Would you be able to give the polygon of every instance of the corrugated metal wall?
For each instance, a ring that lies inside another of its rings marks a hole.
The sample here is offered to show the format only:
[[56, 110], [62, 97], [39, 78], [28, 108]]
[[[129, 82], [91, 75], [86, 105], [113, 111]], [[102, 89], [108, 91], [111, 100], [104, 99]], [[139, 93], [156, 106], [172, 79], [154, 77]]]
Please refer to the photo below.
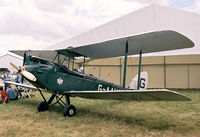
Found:
[[[148, 72], [149, 80], [148, 88], [200, 88], [200, 55], [181, 55], [177, 56], [171, 56], [147, 57], [143, 57], [142, 60], [142, 71], [146, 71]], [[87, 63], [85, 70], [87, 74], [89, 73], [109, 81], [118, 84], [122, 85], [123, 77], [123, 67], [124, 59], [122, 58], [110, 58], [108, 59], [104, 59], [94, 60]], [[128, 60], [127, 75], [126, 82], [126, 86], [128, 86], [132, 79], [138, 72], [138, 57], [129, 57]]]

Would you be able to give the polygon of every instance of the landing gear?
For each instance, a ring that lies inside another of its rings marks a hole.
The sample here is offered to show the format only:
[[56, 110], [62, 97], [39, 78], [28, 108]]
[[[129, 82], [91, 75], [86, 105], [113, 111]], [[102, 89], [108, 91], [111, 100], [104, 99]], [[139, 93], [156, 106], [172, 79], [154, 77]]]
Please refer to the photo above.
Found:
[[39, 103], [37, 107], [38, 112], [44, 111], [48, 110], [49, 106], [47, 103], [48, 102], [43, 101]]
[[76, 109], [74, 105], [70, 104], [70, 100], [69, 96], [65, 95], [66, 103], [66, 105], [65, 105], [63, 113], [64, 113], [64, 116], [68, 116], [71, 117], [75, 115], [76, 113]]
[[67, 105], [64, 107], [64, 111], [62, 112], [64, 112], [64, 116], [68, 116], [71, 117], [75, 115], [76, 113], [76, 109], [73, 105], [69, 104], [71, 105]]
[[[40, 89], [38, 89], [44, 101], [43, 101], [39, 103], [37, 108], [38, 112], [45, 111], [49, 109], [49, 107], [51, 107], [55, 105], [55, 104], [59, 104], [62, 108], [63, 106], [63, 112], [64, 116], [68, 116], [71, 117], [75, 115], [76, 113], [76, 109], [74, 105], [70, 104], [70, 99], [69, 95], [60, 95], [59, 96], [54, 93], [52, 95], [47, 102], [46, 100], [42, 93]], [[66, 102], [65, 102], [61, 99], [65, 96]], [[56, 102], [52, 104], [51, 104], [55, 98], [56, 100]]]

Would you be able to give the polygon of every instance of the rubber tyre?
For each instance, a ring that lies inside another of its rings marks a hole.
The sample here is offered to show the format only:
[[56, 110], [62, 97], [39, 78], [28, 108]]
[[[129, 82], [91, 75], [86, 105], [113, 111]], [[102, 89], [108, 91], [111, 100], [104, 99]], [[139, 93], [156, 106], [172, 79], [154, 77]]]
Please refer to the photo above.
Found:
[[48, 106], [47, 102], [43, 101], [39, 103], [37, 107], [38, 112], [44, 111], [48, 110], [49, 106]]
[[75, 106], [70, 104], [70, 105], [65, 106], [64, 109], [64, 116], [68, 116], [71, 117], [75, 115], [76, 114], [76, 110]]

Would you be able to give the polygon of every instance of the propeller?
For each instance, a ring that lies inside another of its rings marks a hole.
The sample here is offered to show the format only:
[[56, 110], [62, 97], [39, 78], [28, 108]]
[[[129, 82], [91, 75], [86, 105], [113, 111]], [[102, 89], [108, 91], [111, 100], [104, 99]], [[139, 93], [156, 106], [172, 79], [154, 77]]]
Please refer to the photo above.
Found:
[[15, 65], [14, 63], [10, 62], [10, 65], [16, 69], [17, 69], [18, 72], [22, 74], [20, 75], [22, 75], [26, 78], [30, 80], [35, 82], [36, 81], [36, 77], [31, 73], [25, 70], [25, 67], [22, 67], [22, 68]]

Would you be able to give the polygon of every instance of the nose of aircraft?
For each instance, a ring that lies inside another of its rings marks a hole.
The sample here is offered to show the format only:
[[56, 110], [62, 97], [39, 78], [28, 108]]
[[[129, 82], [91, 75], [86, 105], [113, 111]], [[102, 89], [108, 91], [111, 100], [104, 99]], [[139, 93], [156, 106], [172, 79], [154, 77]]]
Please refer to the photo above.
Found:
[[19, 67], [14, 64], [15, 63], [10, 62], [11, 66], [12, 66], [16, 69], [17, 69], [19, 73], [20, 73], [26, 78], [30, 80], [35, 82], [37, 80], [35, 76], [31, 73], [25, 70], [25, 67]]

